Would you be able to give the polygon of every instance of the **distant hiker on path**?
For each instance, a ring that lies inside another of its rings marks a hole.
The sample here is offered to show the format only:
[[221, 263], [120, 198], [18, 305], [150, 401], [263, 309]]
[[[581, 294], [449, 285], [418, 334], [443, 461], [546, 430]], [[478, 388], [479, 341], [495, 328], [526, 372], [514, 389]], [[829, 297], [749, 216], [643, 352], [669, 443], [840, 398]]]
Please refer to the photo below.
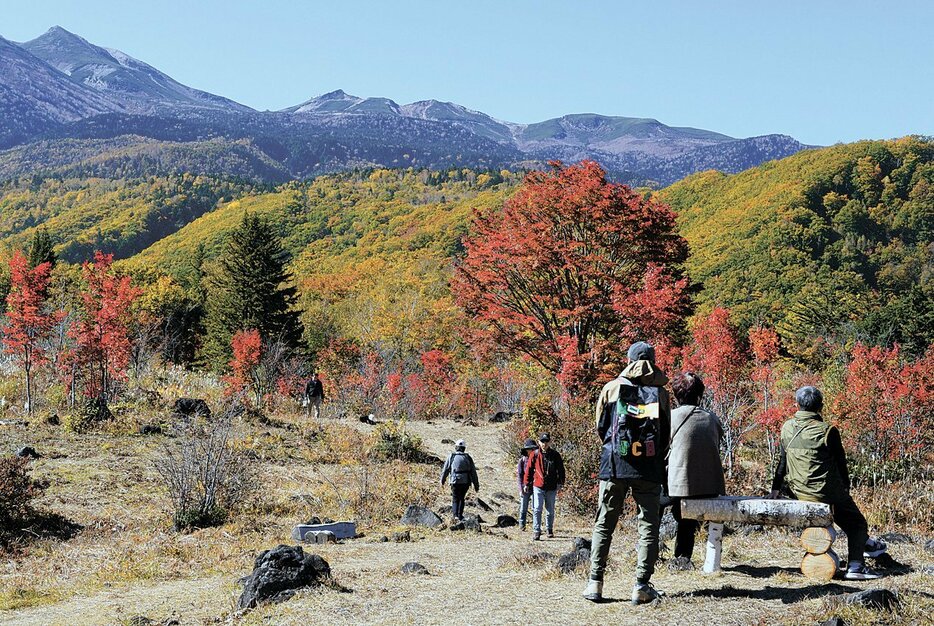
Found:
[[306, 416], [310, 416], [312, 409], [316, 420], [320, 417], [320, 409], [325, 397], [322, 383], [317, 372], [313, 372], [306, 385], [304, 396], [306, 412]]
[[452, 497], [452, 516], [455, 521], [463, 521], [465, 497], [472, 483], [476, 491], [479, 492], [479, 482], [475, 464], [472, 458], [466, 451], [466, 442], [462, 439], [455, 442], [455, 450], [449, 456], [442, 469], [441, 478], [442, 488], [449, 474]]
[[672, 411], [666, 497], [662, 498], [662, 512], [666, 506], [672, 506], [672, 514], [677, 522], [673, 564], [686, 569], [693, 553], [695, 536], [700, 526], [699, 520], [682, 519], [680, 500], [694, 498], [713, 498], [725, 494], [725, 483], [719, 445], [724, 433], [717, 416], [699, 407], [705, 388], [702, 378], [691, 372], [684, 372], [674, 378], [672, 385], [674, 396], [679, 406]]
[[554, 538], [555, 503], [558, 491], [563, 488], [565, 481], [565, 469], [561, 455], [551, 447], [551, 439], [549, 433], [542, 433], [539, 437], [539, 445], [534, 451], [530, 452], [525, 471], [525, 493], [532, 493], [533, 521], [533, 540], [540, 540], [542, 528], [542, 511], [543, 505], [547, 512], [546, 524], [548, 538]]
[[597, 431], [603, 444], [600, 462], [598, 508], [593, 534], [590, 579], [583, 595], [588, 601], [602, 601], [604, 574], [613, 534], [623, 509], [626, 496], [630, 491], [638, 509], [638, 559], [632, 597], [633, 604], [652, 602], [661, 596], [650, 584], [659, 550], [659, 498], [665, 478], [665, 458], [667, 453], [671, 420], [669, 397], [664, 387], [668, 379], [655, 363], [655, 349], [649, 344], [641, 341], [632, 345], [627, 352], [628, 363], [618, 378], [605, 384], [595, 408]]
[[539, 447], [532, 438], [526, 439], [520, 452], [520, 456], [517, 466], [517, 476], [520, 506], [519, 511], [519, 519], [520, 531], [526, 531], [527, 517], [531, 496], [531, 491], [525, 489], [525, 476], [529, 455]]
[[884, 575], [865, 566], [865, 557], [877, 558], [887, 550], [886, 543], [869, 538], [867, 522], [849, 493], [850, 485], [846, 456], [838, 429], [822, 421], [823, 395], [816, 387], [806, 386], [797, 390], [795, 398], [799, 410], [782, 426], [780, 457], [773, 480], [770, 498], [778, 498], [782, 485], [785, 480], [793, 494], [800, 500], [829, 504], [836, 524], [846, 533], [848, 542], [848, 565], [844, 578], [851, 580], [877, 579]]

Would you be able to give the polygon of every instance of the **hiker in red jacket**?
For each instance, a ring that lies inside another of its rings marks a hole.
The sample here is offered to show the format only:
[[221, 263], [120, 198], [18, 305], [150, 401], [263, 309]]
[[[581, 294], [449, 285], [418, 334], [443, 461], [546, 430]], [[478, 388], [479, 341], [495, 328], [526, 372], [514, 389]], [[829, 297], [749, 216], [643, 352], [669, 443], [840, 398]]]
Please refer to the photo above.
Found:
[[547, 533], [549, 538], [554, 538], [555, 501], [558, 490], [563, 488], [565, 481], [565, 469], [561, 455], [551, 447], [549, 433], [542, 433], [539, 437], [539, 448], [530, 453], [526, 468], [525, 481], [525, 491], [533, 494], [533, 540], [540, 540], [541, 534], [541, 520], [543, 503], [547, 511]]

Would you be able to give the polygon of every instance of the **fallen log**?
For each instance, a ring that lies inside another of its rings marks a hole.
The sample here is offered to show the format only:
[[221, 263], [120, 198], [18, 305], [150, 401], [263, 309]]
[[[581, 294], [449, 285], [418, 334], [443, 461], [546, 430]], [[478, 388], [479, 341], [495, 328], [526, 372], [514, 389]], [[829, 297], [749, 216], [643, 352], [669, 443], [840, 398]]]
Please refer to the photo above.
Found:
[[731, 522], [780, 526], [817, 527], [825, 527], [831, 525], [833, 521], [830, 506], [825, 504], [793, 500], [774, 500], [755, 497], [723, 496], [713, 499], [681, 499], [681, 513], [683, 518], [712, 522]]
[[837, 532], [832, 525], [825, 527], [809, 527], [804, 529], [801, 536], [801, 543], [807, 553], [814, 554], [823, 554], [829, 550], [837, 536]]

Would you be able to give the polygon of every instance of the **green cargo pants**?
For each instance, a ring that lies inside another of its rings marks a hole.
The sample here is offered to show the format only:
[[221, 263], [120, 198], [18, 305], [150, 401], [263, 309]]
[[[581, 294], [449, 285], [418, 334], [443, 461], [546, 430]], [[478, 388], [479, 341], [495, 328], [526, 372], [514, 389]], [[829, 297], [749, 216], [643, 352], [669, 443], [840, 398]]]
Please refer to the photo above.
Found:
[[639, 535], [636, 583], [648, 583], [654, 571], [659, 549], [659, 527], [660, 523], [659, 500], [661, 487], [659, 483], [638, 479], [611, 479], [601, 481], [599, 487], [599, 499], [592, 540], [591, 570], [590, 575], [591, 580], [603, 581], [604, 574], [613, 534], [624, 506], [625, 498], [630, 489], [638, 510], [638, 531]]

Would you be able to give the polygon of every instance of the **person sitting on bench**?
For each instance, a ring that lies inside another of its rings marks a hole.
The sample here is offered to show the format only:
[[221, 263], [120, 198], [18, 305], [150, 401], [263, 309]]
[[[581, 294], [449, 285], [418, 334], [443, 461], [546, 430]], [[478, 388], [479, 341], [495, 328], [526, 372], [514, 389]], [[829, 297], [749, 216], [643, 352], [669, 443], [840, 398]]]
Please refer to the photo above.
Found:
[[823, 407], [823, 395], [816, 387], [806, 386], [797, 390], [795, 399], [799, 410], [781, 428], [780, 460], [775, 473], [769, 498], [777, 498], [785, 480], [796, 499], [829, 504], [831, 508], [835, 523], [846, 533], [848, 541], [848, 566], [844, 578], [851, 580], [879, 579], [883, 575], [865, 566], [864, 557], [879, 557], [887, 548], [883, 542], [870, 539], [866, 520], [849, 493], [850, 485], [846, 456], [838, 429], [824, 422], [820, 413]]

